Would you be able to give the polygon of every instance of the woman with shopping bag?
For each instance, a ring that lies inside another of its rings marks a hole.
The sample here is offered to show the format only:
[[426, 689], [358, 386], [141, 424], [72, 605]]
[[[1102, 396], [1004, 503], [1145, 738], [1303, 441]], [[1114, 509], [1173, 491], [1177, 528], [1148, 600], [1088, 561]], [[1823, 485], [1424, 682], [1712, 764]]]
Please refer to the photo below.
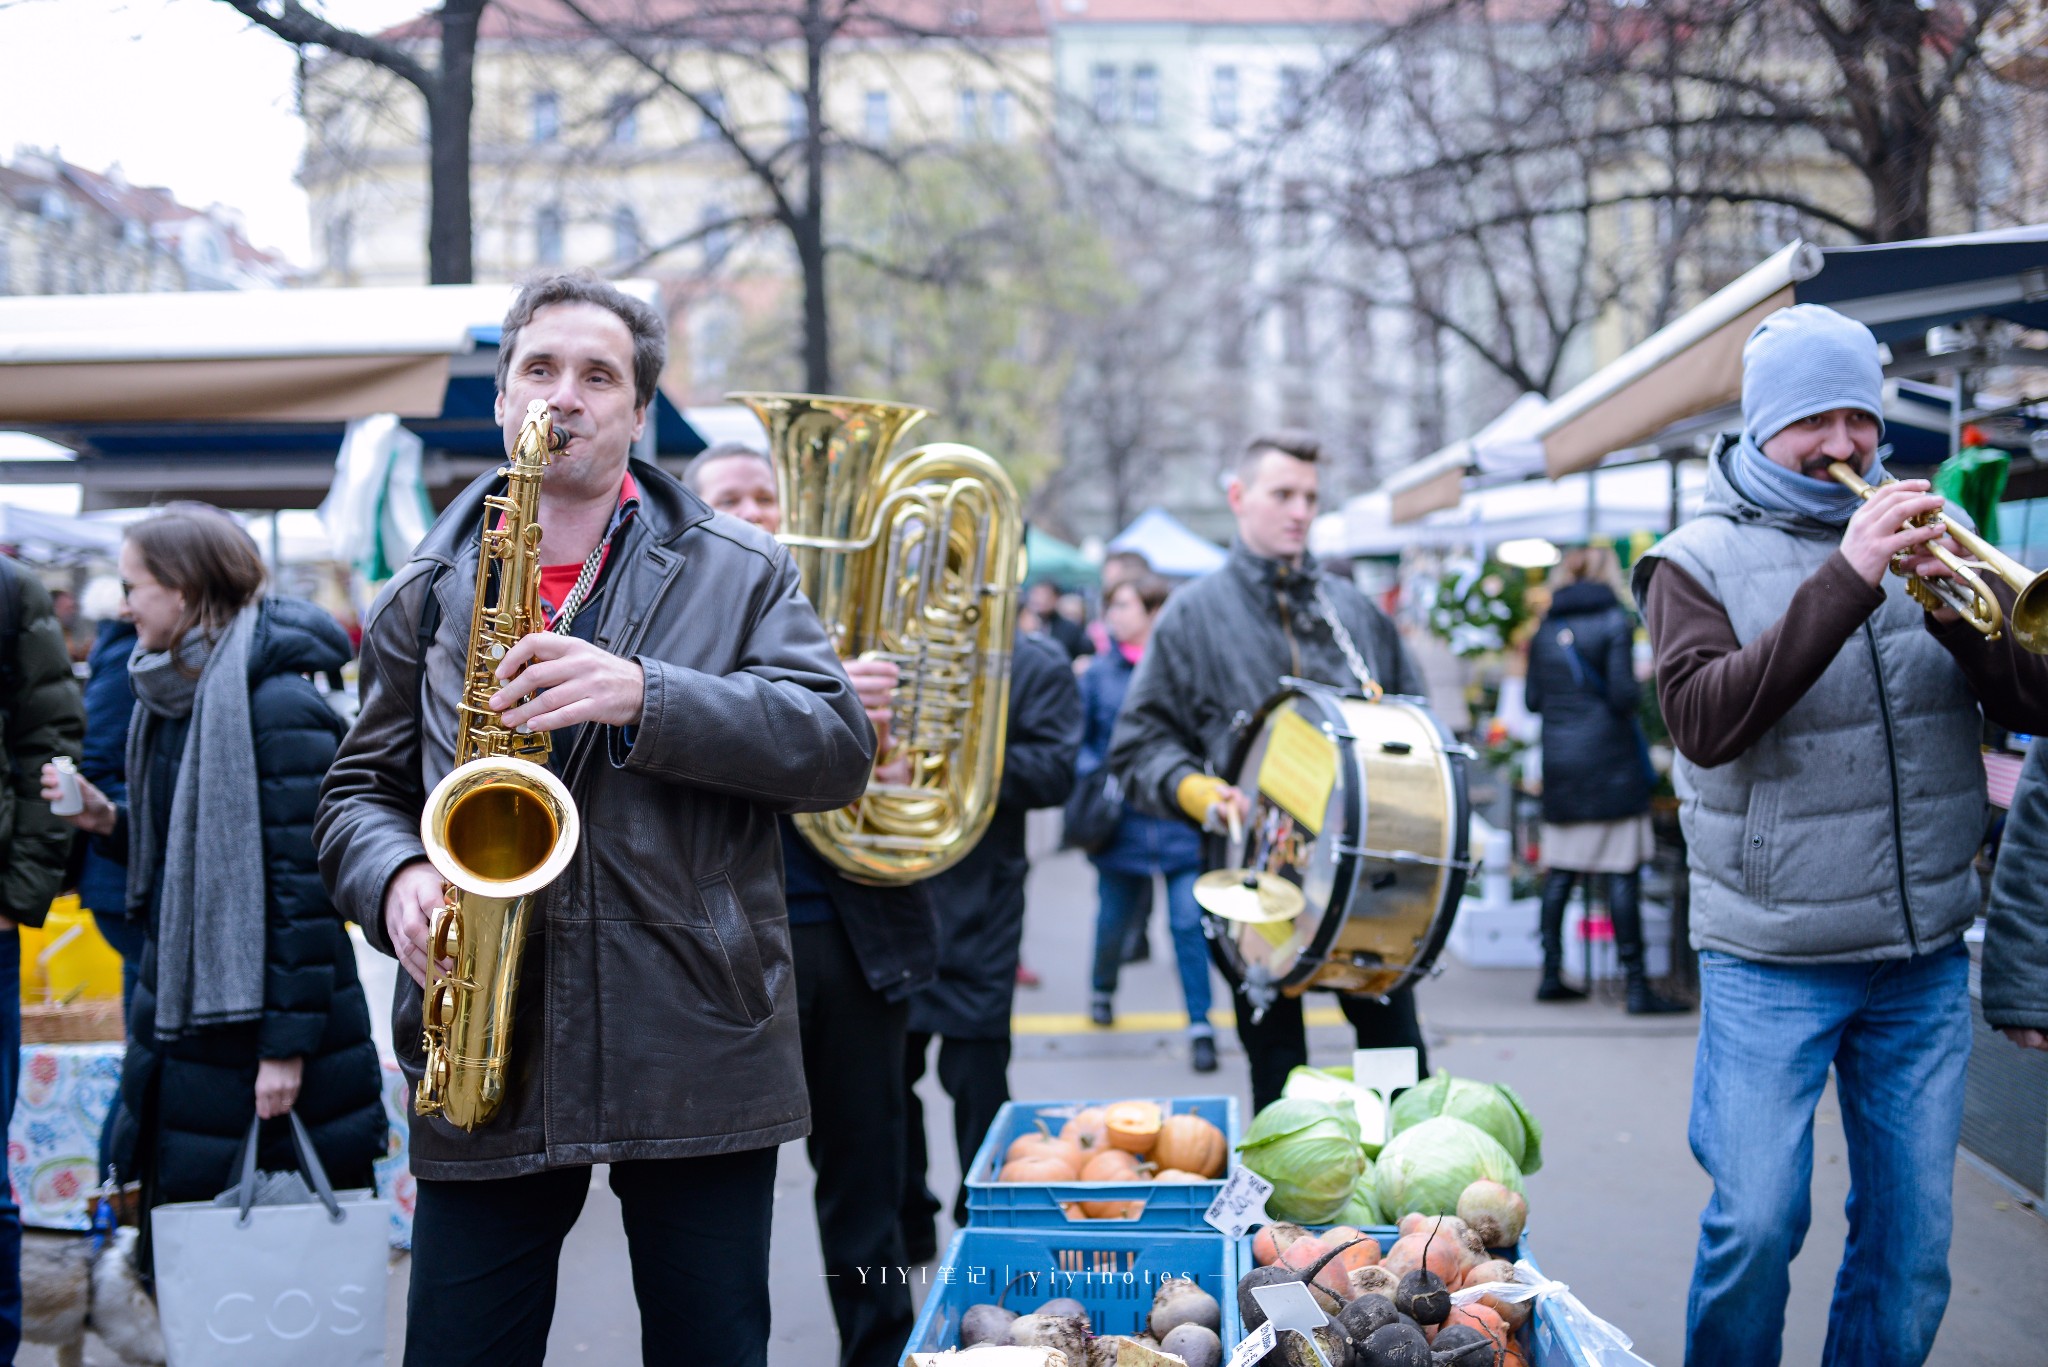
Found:
[[[133, 996], [112, 1157], [123, 1178], [141, 1180], [145, 1206], [210, 1199], [235, 1184], [246, 1137], [256, 1127], [258, 1165], [274, 1172], [301, 1168], [286, 1114], [299, 1117], [334, 1188], [368, 1187], [387, 1134], [377, 1059], [349, 939], [323, 888], [310, 839], [318, 788], [345, 728], [308, 675], [337, 670], [352, 654], [345, 633], [323, 610], [301, 599], [264, 595], [265, 570], [254, 543], [234, 519], [207, 504], [176, 504], [129, 529], [119, 557], [127, 610], [138, 636], [129, 671], [137, 701], [128, 743], [128, 801], [118, 805], [84, 781], [84, 810], [68, 818], [127, 868], [129, 907], [147, 932]], [[140, 1253], [147, 1274], [153, 1245], [145, 1218]], [[44, 769], [44, 796], [55, 797], [58, 777]]]

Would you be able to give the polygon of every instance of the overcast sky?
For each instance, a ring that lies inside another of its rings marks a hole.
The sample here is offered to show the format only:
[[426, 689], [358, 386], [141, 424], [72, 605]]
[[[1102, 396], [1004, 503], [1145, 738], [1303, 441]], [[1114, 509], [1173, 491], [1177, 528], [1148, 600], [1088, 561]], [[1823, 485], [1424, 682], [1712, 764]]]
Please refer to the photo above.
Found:
[[[217, 202], [242, 210], [255, 243], [280, 249], [298, 265], [310, 263], [306, 198], [292, 178], [304, 141], [293, 106], [294, 50], [250, 24], [221, 0], [0, 0], [0, 51], [9, 57], [0, 84], [0, 156], [24, 144], [60, 151], [67, 160], [98, 171], [117, 161], [133, 183], [166, 185], [179, 199], [198, 208]], [[427, 9], [426, 0], [313, 0], [309, 5], [342, 26], [375, 31]]]

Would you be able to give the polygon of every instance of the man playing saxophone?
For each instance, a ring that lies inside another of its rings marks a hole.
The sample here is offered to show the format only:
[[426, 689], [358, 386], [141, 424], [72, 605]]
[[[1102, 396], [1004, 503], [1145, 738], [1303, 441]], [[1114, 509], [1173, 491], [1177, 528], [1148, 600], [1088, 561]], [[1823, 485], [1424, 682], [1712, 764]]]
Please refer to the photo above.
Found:
[[1810, 1220], [1814, 1110], [1833, 1067], [1852, 1172], [1848, 1248], [1835, 1286], [1826, 1363], [1919, 1363], [1928, 1354], [1947, 1301], [1952, 1179], [1972, 1032], [1963, 937], [1982, 900], [1973, 860], [1987, 827], [1981, 715], [2032, 732], [2042, 692], [2040, 658], [1976, 632], [1949, 608], [1926, 612], [1886, 568], [1898, 556], [1920, 565], [1941, 528], [1916, 522], [1943, 503], [1918, 479], [1881, 486], [1867, 502], [1829, 473], [1837, 461], [1876, 485], [1884, 381], [1876, 339], [1861, 323], [1814, 304], [1774, 312], [1750, 336], [1743, 352], [1742, 432], [1716, 446], [1702, 514], [1651, 549], [1633, 575], [1654, 650], [1659, 700], [1679, 755], [1675, 771], [1690, 864], [1692, 944], [1701, 952], [1702, 1018], [1690, 1124], [1692, 1149], [1715, 1185], [1703, 1214], [1689, 1304], [1687, 1362], [1760, 1365], [1779, 1361], [1790, 1265]]
[[[538, 496], [540, 598], [548, 624], [504, 653], [491, 706], [505, 724], [551, 736], [547, 765], [566, 786], [580, 816], [581, 840], [565, 871], [533, 897], [517, 983], [506, 1095], [496, 1117], [466, 1133], [436, 1115], [412, 1118], [411, 1164], [418, 1183], [406, 1363], [542, 1363], [553, 1310], [560, 1248], [586, 1197], [592, 1164], [605, 1163], [624, 1210], [647, 1363], [764, 1364], [769, 1323], [768, 1247], [776, 1146], [809, 1130], [775, 816], [843, 806], [865, 790], [875, 735], [783, 551], [772, 538], [723, 518], [655, 466], [629, 461], [665, 358], [665, 327], [654, 311], [585, 273], [542, 278], [524, 287], [503, 324], [496, 410], [509, 453], [530, 403], [543, 400], [559, 437]], [[392, 1009], [399, 1058], [417, 1085], [430, 926], [444, 899], [442, 874], [426, 860], [420, 825], [425, 796], [452, 766], [473, 623], [483, 501], [503, 480], [487, 475], [458, 497], [370, 611], [363, 641], [361, 711], [326, 780], [314, 830], [322, 868], [338, 907], [405, 968]]]

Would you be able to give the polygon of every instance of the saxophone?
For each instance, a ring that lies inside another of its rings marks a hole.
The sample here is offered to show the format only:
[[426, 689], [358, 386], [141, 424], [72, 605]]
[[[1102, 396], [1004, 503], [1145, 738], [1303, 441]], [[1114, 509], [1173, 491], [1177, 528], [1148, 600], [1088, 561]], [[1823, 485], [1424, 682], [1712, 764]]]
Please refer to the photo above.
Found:
[[[421, 817], [421, 836], [429, 859], [445, 881], [444, 900], [431, 927], [429, 978], [422, 1008], [425, 1066], [414, 1107], [469, 1132], [493, 1119], [505, 1098], [517, 984], [532, 895], [552, 882], [568, 864], [579, 838], [579, 815], [566, 786], [546, 766], [552, 743], [547, 733], [521, 734], [505, 726], [487, 702], [502, 686], [493, 671], [523, 636], [547, 629], [539, 601], [539, 493], [550, 451], [559, 447], [544, 400], [529, 407], [504, 476], [506, 491], [486, 498], [463, 692], [459, 704], [456, 765], [432, 791]], [[487, 603], [495, 569], [495, 596]]]
[[932, 443], [899, 453], [895, 443], [927, 410], [906, 405], [816, 395], [744, 393], [727, 396], [750, 407], [768, 430], [783, 519], [780, 539], [793, 555], [802, 585], [840, 655], [893, 660], [902, 674], [892, 701], [892, 749], [877, 762], [907, 758], [910, 777], [903, 783], [871, 782], [864, 796], [845, 809], [796, 815], [797, 829], [827, 862], [855, 881], [892, 886], [922, 879], [951, 866], [971, 850], [992, 820], [1001, 778], [1017, 593], [1024, 569], [1021, 500], [1003, 468], [983, 451], [953, 443]]

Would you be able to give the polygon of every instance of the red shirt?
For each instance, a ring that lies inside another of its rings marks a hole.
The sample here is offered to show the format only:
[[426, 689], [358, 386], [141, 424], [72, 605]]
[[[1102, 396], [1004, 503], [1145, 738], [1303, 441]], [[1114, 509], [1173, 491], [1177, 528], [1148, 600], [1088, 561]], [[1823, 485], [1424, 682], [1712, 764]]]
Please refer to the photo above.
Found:
[[[542, 565], [539, 578], [539, 589], [551, 622], [560, 605], [573, 588], [583, 568], [583, 562]], [[610, 536], [637, 505], [637, 485], [628, 471], [623, 478], [618, 507], [606, 536]], [[609, 556], [609, 545], [599, 563], [600, 577]]]

